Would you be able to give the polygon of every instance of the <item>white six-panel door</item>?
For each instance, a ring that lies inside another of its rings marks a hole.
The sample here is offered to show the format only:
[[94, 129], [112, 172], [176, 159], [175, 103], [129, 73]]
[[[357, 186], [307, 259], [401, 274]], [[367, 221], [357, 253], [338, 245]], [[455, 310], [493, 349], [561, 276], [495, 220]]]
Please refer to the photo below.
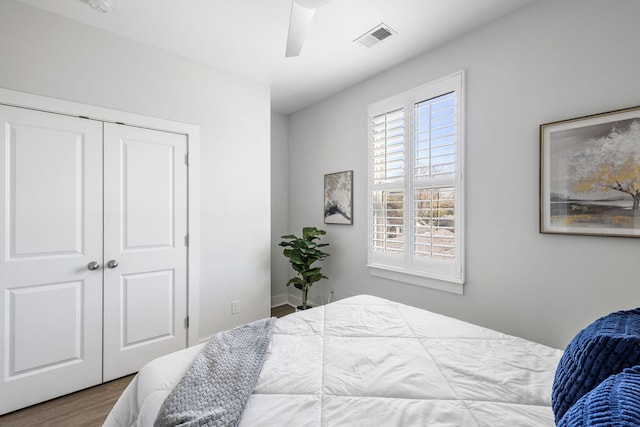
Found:
[[102, 263], [102, 123], [93, 121], [0, 105], [0, 199], [2, 204], [0, 214], [0, 324], [1, 353], [0, 414], [63, 394], [101, 383], [102, 376], [102, 269], [88, 269], [89, 262]]
[[105, 206], [104, 334], [104, 380], [108, 381], [136, 371], [145, 363], [156, 357], [187, 347], [187, 339], [185, 322], [187, 310], [186, 278], [187, 250], [185, 239], [187, 232], [187, 175], [185, 157], [187, 150], [186, 136], [182, 135], [105, 123], [104, 138]]
[[185, 243], [187, 224], [186, 136], [0, 105], [0, 414], [136, 372], [146, 361], [186, 346], [187, 250]]

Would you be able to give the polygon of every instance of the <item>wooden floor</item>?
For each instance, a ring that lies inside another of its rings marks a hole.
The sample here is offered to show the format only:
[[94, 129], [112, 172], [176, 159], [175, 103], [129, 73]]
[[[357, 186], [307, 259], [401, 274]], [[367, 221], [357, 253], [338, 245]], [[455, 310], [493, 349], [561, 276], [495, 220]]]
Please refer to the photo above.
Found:
[[[102, 425], [108, 414], [120, 395], [135, 375], [131, 375], [126, 377], [68, 395], [1, 416], [0, 417], [0, 427], [29, 427], [33, 426], [44, 427], [98, 427]], [[271, 316], [282, 317], [295, 311], [294, 306], [285, 305], [272, 308]]]
[[102, 426], [109, 412], [122, 392], [133, 378], [132, 375], [84, 390], [20, 410], [0, 417], [0, 427], [15, 427], [40, 426], [44, 427], [65, 426], [69, 427], [84, 426]]
[[289, 305], [282, 305], [277, 307], [273, 307], [271, 310], [271, 315], [277, 317], [282, 317], [288, 314], [292, 313], [296, 311], [296, 307]]

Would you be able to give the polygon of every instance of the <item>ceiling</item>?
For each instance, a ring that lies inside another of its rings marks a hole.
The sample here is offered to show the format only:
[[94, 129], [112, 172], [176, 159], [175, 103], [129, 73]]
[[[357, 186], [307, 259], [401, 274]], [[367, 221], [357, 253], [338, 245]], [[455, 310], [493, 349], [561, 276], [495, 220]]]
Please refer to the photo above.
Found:
[[[297, 111], [324, 98], [444, 43], [525, 5], [534, 0], [332, 0], [317, 10], [299, 57], [284, 58], [292, 0], [113, 0], [115, 7], [110, 13], [100, 13], [88, 6], [84, 0], [18, 0], [25, 3], [148, 45], [269, 85], [272, 91], [272, 109], [287, 114]], [[352, 41], [383, 22], [398, 33], [369, 49]]]

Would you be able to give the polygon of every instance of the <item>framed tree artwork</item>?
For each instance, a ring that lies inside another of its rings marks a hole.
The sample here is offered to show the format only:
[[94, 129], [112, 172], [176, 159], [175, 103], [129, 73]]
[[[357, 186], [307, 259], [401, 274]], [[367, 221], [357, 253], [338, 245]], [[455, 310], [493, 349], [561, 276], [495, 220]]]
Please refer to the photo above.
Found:
[[353, 210], [352, 206], [353, 198], [353, 171], [346, 171], [334, 173], [324, 175], [324, 224], [353, 224]]
[[552, 233], [634, 237], [640, 237], [640, 107], [625, 109], [540, 125], [540, 233]]

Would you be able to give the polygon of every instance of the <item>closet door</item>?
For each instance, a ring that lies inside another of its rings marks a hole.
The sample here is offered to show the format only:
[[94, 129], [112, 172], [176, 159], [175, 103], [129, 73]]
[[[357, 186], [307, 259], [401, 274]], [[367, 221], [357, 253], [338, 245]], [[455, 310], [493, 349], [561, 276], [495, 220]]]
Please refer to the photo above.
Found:
[[102, 122], [0, 105], [0, 400], [0, 414], [100, 383], [102, 379], [102, 188]]
[[104, 134], [104, 200], [105, 206], [104, 261], [104, 382], [136, 371], [151, 359], [187, 347], [186, 318], [187, 308], [187, 250], [185, 239], [187, 232], [187, 167], [185, 161], [187, 146], [186, 136], [182, 135], [127, 126], [105, 123]]

